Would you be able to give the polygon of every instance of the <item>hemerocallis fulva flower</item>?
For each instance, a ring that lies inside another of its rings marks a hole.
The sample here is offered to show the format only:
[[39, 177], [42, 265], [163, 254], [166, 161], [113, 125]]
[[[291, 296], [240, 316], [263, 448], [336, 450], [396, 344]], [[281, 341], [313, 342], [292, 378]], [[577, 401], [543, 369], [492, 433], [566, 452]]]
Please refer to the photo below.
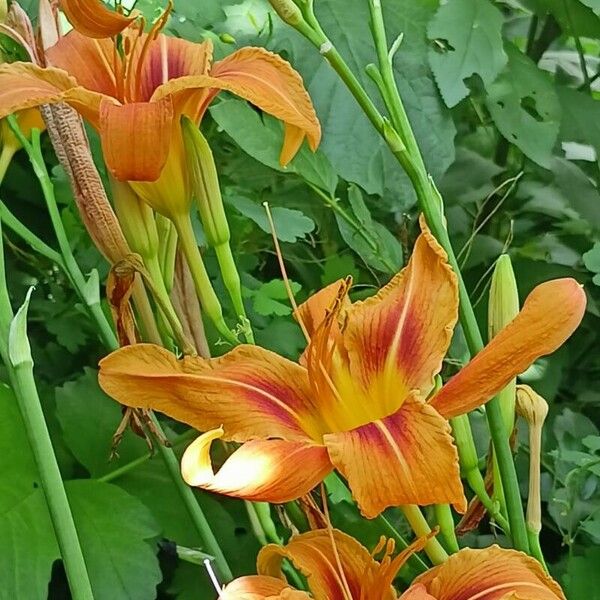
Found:
[[[418, 577], [405, 593], [399, 595], [391, 586], [396, 574], [412, 553], [422, 548], [424, 542], [420, 540], [396, 556], [392, 558], [393, 546], [388, 545], [381, 559], [374, 558], [383, 548], [384, 542], [371, 554], [356, 540], [338, 530], [333, 530], [333, 543], [328, 530], [319, 530], [293, 537], [286, 547], [268, 545], [260, 551], [257, 561], [258, 575], [242, 577], [225, 586], [218, 600], [379, 600], [513, 600], [565, 600], [565, 596], [557, 583], [545, 573], [537, 561], [523, 553], [494, 546], [484, 549], [464, 549], [453, 555], [445, 562]], [[288, 558], [300, 572], [306, 576], [310, 593], [295, 590], [287, 584], [281, 570], [281, 561]]]
[[[205, 432], [188, 447], [182, 461], [182, 474], [190, 485], [237, 497], [274, 502], [284, 502], [304, 495], [335, 467], [346, 479], [363, 514], [370, 519], [392, 505], [451, 503], [460, 511], [466, 504], [460, 479], [457, 453], [447, 420], [482, 405], [539, 357], [553, 352], [571, 335], [583, 316], [586, 303], [584, 291], [574, 279], [559, 279], [539, 285], [529, 296], [518, 316], [479, 354], [430, 398], [434, 377], [440, 371], [457, 318], [458, 301], [457, 280], [441, 247], [424, 224], [409, 264], [372, 298], [351, 304], [347, 296], [349, 283], [334, 284], [317, 293], [300, 308], [300, 315], [311, 339], [300, 365], [259, 347], [241, 345], [222, 357], [210, 360], [186, 357], [180, 360], [163, 348], [151, 345], [136, 345], [116, 351], [101, 361], [99, 380], [104, 391], [124, 405], [156, 409]], [[209, 452], [212, 441], [219, 438], [243, 443], [214, 475]]]
[[[284, 166], [293, 158], [306, 137], [313, 151], [320, 141], [320, 126], [310, 99], [299, 74], [282, 58], [261, 48], [242, 48], [220, 61], [212, 63], [212, 42], [194, 43], [159, 33], [168, 18], [168, 8], [149, 33], [142, 32], [143, 22], [124, 19], [122, 31], [117, 37], [95, 39], [73, 29], [46, 52], [48, 68], [21, 62], [0, 66], [0, 117], [21, 109], [50, 103], [67, 102], [99, 131], [105, 162], [116, 180], [131, 182], [136, 192], [156, 210], [168, 217], [188, 215], [191, 197], [180, 125], [182, 114], [198, 123], [211, 102], [220, 90], [228, 90], [285, 122], [285, 134], [280, 160]], [[90, 0], [69, 0], [69, 5], [89, 4]], [[85, 31], [95, 26], [89, 19], [84, 19]], [[102, 31], [102, 26], [114, 26], [103, 21], [96, 26]]]

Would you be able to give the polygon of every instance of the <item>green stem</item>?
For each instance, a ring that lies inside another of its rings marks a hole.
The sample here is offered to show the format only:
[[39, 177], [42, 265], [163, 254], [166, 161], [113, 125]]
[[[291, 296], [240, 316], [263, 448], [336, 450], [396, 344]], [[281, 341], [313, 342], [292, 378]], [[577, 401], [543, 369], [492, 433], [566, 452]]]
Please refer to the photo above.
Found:
[[[418, 506], [414, 505], [403, 505], [401, 509], [406, 519], [417, 537], [424, 537], [431, 534], [431, 529]], [[432, 537], [428, 541], [425, 547], [425, 552], [433, 563], [435, 565], [441, 564], [448, 559], [448, 555], [442, 546], [436, 538]]]
[[14, 146], [4, 145], [0, 153], [0, 185], [2, 182], [7, 172], [13, 157], [17, 150]]
[[532, 556], [534, 556], [542, 565], [547, 572], [549, 572], [543, 553], [540, 543], [539, 536], [539, 530], [533, 530], [527, 527], [528, 538]]
[[224, 320], [220, 303], [215, 293], [198, 248], [189, 217], [176, 220], [175, 224], [179, 237], [181, 247], [186, 257], [203, 311], [213, 322], [219, 333], [230, 343], [237, 345], [238, 341], [236, 337], [227, 326]]
[[35, 251], [54, 263], [66, 272], [66, 268], [60, 254], [46, 244], [22, 223], [17, 219], [4, 203], [0, 199], [0, 219], [16, 234], [24, 241]]
[[253, 331], [250, 322], [247, 317], [245, 308], [242, 297], [241, 284], [239, 275], [232, 253], [229, 243], [227, 242], [214, 246], [224, 284], [231, 298], [237, 316], [241, 321], [241, 326], [247, 343], [251, 344], [255, 343]]
[[[221, 576], [227, 581], [232, 581], [233, 575], [228, 564], [208, 521], [199, 505], [192, 489], [181, 478], [179, 462], [173, 450], [159, 443], [157, 443], [158, 449], [170, 475], [191, 518], [203, 541], [206, 550], [215, 557], [215, 561], [220, 571]], [[154, 425], [161, 435], [165, 435], [155, 415], [152, 414], [152, 420]]]
[[443, 504], [439, 505], [435, 505], [434, 508], [435, 517], [446, 546], [447, 551], [451, 553], [455, 553], [459, 551], [459, 547], [455, 532], [455, 525], [450, 506], [447, 504]]
[[[391, 111], [397, 131], [386, 126], [386, 121], [379, 112], [343, 59], [321, 29], [312, 10], [312, 4], [304, 6], [305, 19], [297, 27], [321, 52], [336, 71], [392, 152], [411, 180], [421, 209], [432, 232], [447, 254], [449, 262], [457, 276], [459, 291], [459, 317], [470, 353], [474, 357], [483, 347], [483, 341], [471, 303], [445, 225], [441, 198], [428, 175], [413, 132], [394, 80], [388, 82], [397, 90], [388, 89], [387, 99], [393, 98], [394, 107]], [[517, 549], [527, 552], [529, 546], [515, 466], [508, 440], [505, 436], [501, 408], [495, 397], [487, 405], [486, 414], [504, 488], [513, 542]], [[387, 45], [381, 19], [377, 16], [373, 21], [373, 30], [376, 46], [380, 49]], [[371, 11], [381, 11], [380, 0], [371, 0]], [[386, 59], [380, 67], [384, 72], [389, 68], [385, 66], [389, 59], [386, 47]]]
[[72, 596], [76, 600], [93, 600], [92, 590], [76, 528], [40, 402], [33, 374], [33, 366], [26, 328], [26, 312], [28, 298], [14, 319], [12, 312], [6, 282], [1, 230], [0, 232], [0, 353], [6, 366], [24, 423], [28, 439], [37, 467], [68, 581]]

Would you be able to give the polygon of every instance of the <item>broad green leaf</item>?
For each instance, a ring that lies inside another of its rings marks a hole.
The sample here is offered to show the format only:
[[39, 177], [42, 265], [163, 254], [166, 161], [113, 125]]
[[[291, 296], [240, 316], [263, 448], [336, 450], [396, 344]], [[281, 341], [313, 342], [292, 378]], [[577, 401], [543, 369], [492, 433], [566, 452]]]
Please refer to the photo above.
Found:
[[593, 247], [588, 252], [584, 253], [582, 258], [587, 269], [591, 272], [595, 274], [593, 278], [594, 284], [600, 286], [600, 242], [596, 242]]
[[489, 86], [486, 104], [495, 123], [502, 135], [510, 142], [516, 145], [527, 157], [544, 167], [549, 168], [551, 160], [551, 153], [559, 131], [560, 107], [556, 94], [547, 74], [543, 72], [526, 56], [511, 44], [506, 44], [506, 50], [509, 59], [507, 67], [493, 84]]
[[[294, 242], [305, 237], [306, 234], [312, 232], [315, 227], [314, 221], [298, 210], [281, 207], [271, 207], [271, 211], [277, 235], [280, 240], [284, 242]], [[251, 219], [265, 232], [270, 233], [270, 227], [264, 207], [249, 199], [240, 195], [225, 195], [225, 201], [236, 209], [243, 215]]]
[[[282, 316], [291, 314], [292, 309], [289, 303], [288, 296], [285, 286], [284, 281], [280, 279], [275, 279], [261, 285], [256, 291], [253, 291], [253, 306], [255, 311], [259, 314], [265, 316]], [[301, 285], [290, 280], [290, 286], [294, 295], [300, 291]]]
[[348, 198], [350, 205], [350, 214], [357, 226], [351, 224], [336, 211], [335, 215], [339, 230], [345, 242], [361, 257], [365, 264], [374, 269], [391, 274], [399, 270], [402, 265], [402, 248], [399, 242], [387, 228], [373, 220], [369, 210], [363, 198], [362, 193], [357, 186], [349, 186]]
[[[6, 386], [1, 386], [0, 392], [0, 469], [3, 475], [0, 484], [0, 532], [3, 542], [0, 564], [0, 577], [3, 598], [45, 599], [53, 563], [60, 558], [60, 554], [37, 470], [14, 395]], [[155, 595], [154, 589], [162, 577], [153, 548], [145, 541], [160, 533], [152, 516], [143, 504], [115, 486], [91, 480], [67, 481], [65, 486], [92, 584], [95, 600], [143, 600]]]
[[591, 8], [597, 9], [597, 0], [525, 0], [524, 3], [531, 7], [537, 14], [542, 15], [551, 14], [558, 22], [563, 32], [569, 35], [574, 35], [593, 38], [600, 37], [600, 19]]
[[556, 88], [562, 111], [562, 117], [560, 131], [560, 139], [565, 142], [577, 142], [589, 144], [596, 149], [596, 153], [600, 155], [600, 102], [592, 98], [589, 94], [562, 86], [557, 86]]
[[[275, 31], [274, 49], [279, 50], [290, 50], [292, 55], [290, 60], [303, 76], [321, 122], [323, 131], [322, 149], [338, 174], [347, 181], [356, 183], [369, 194], [385, 195], [390, 204], [401, 211], [415, 203], [415, 196], [406, 176], [388, 149], [383, 143], [339, 77], [313, 47], [286, 26]], [[439, 177], [453, 160], [455, 128], [449, 113], [440, 97], [427, 61], [428, 47], [425, 28], [438, 6], [437, 0], [397, 0], [382, 3], [389, 42], [401, 33], [405, 35], [394, 61], [394, 70], [406, 109], [429, 171], [435, 178]], [[329, 0], [315, 3], [315, 11], [322, 26], [355, 74], [373, 98], [378, 99], [379, 95], [373, 83], [363, 70], [376, 59], [369, 27], [368, 4], [362, 0]]]
[[488, 0], [450, 0], [441, 6], [428, 26], [428, 35], [431, 40], [439, 40], [440, 44], [433, 46], [429, 53], [429, 61], [438, 86], [446, 104], [450, 107], [454, 106], [469, 94], [469, 90], [463, 81], [474, 74], [479, 75], [486, 86], [494, 80], [507, 62], [507, 57], [504, 51], [502, 36], [503, 14]]
[[154, 547], [147, 541], [159, 535], [160, 530], [152, 514], [140, 501], [114, 485], [91, 480], [67, 481], [67, 492], [76, 523], [96, 600], [143, 600], [154, 597], [156, 587], [162, 578]]
[[359, 273], [352, 255], [348, 254], [343, 255], [339, 254], [335, 254], [328, 257], [323, 267], [323, 272], [321, 276], [321, 282], [323, 286], [325, 286], [349, 275], [353, 277], [354, 280], [358, 279]]
[[313, 153], [305, 142], [297, 155], [286, 168], [282, 168], [279, 163], [279, 156], [283, 139], [283, 127], [280, 121], [266, 114], [260, 114], [245, 102], [235, 99], [226, 99], [211, 107], [210, 113], [220, 127], [226, 131], [244, 151], [260, 162], [278, 171], [295, 173], [307, 181], [333, 195], [337, 184], [337, 176], [325, 155], [320, 151]]
[[583, 555], [570, 554], [567, 563], [567, 569], [562, 578], [562, 583], [565, 593], [570, 600], [600, 600], [600, 569], [597, 568], [600, 563], [600, 547], [592, 547], [584, 550]]
[[73, 454], [93, 477], [99, 477], [109, 472], [147, 452], [147, 447], [144, 441], [128, 429], [117, 449], [119, 457], [109, 462], [112, 443], [112, 437], [122, 418], [121, 406], [106, 395], [100, 388], [97, 381], [97, 371], [86, 367], [80, 377], [56, 389], [56, 413], [63, 432], [63, 438]]

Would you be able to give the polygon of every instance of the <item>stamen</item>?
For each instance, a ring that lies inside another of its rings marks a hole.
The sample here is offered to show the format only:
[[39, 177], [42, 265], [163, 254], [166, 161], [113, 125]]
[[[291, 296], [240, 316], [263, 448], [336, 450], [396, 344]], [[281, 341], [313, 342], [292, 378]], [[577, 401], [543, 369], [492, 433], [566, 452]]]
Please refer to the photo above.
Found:
[[207, 571], [212, 584], [218, 594], [221, 595], [223, 591], [221, 587], [214, 571], [210, 561], [207, 557], [203, 562], [205, 567]]
[[353, 600], [352, 594], [348, 584], [346, 576], [342, 566], [340, 556], [335, 541], [332, 524], [329, 515], [326, 489], [324, 483], [320, 483], [324, 514], [326, 519], [328, 532], [332, 546], [335, 560], [342, 584], [342, 593], [344, 594], [345, 600]]
[[263, 202], [263, 206], [265, 209], [277, 256], [281, 273], [288, 298], [292, 307], [294, 316], [298, 322], [308, 344], [310, 341], [310, 337], [301, 316], [292, 290], [289, 282], [275, 227], [274, 223], [268, 202]]

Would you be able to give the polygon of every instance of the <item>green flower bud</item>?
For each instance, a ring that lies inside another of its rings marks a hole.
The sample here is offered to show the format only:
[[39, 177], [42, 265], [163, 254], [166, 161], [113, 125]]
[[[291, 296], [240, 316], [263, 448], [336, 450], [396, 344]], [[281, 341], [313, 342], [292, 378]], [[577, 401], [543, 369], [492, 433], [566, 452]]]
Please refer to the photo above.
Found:
[[[519, 309], [519, 301], [517, 284], [509, 255], [503, 254], [498, 258], [492, 277], [489, 298], [488, 323], [488, 330], [489, 340], [494, 337], [517, 316]], [[503, 417], [506, 428], [507, 435], [511, 435], [514, 424], [516, 385], [516, 380], [512, 380], [499, 394]]]
[[198, 128], [190, 119], [184, 116], [182, 120], [182, 129], [192, 187], [200, 215], [207, 242], [211, 247], [217, 247], [230, 241], [230, 232], [223, 205], [216, 168], [212, 152], [207, 141]]
[[297, 5], [291, 0], [269, 0], [271, 5], [280, 18], [286, 23], [292, 26], [297, 26], [304, 20], [301, 12]]

